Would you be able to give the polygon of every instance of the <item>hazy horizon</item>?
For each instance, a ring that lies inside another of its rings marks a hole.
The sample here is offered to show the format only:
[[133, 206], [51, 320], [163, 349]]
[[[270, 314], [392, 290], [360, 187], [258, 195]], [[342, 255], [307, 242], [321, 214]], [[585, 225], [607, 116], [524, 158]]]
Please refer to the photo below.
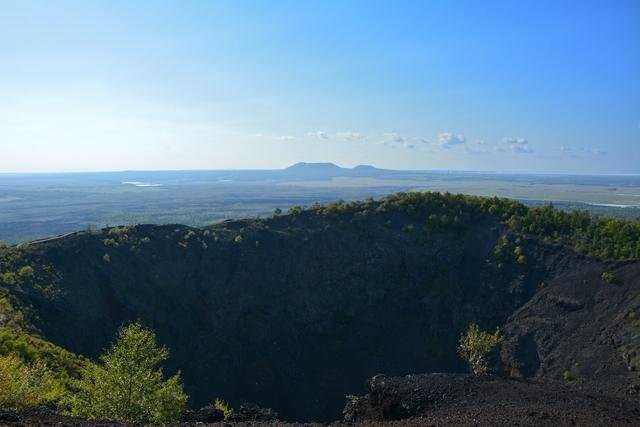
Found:
[[43, 175], [76, 174], [124, 173], [165, 172], [201, 172], [248, 171], [279, 171], [284, 170], [291, 166], [301, 163], [312, 165], [323, 164], [332, 164], [344, 169], [352, 169], [358, 166], [370, 166], [382, 170], [398, 172], [454, 173], [524, 175], [550, 175], [583, 176], [640, 176], [640, 173], [613, 173], [581, 172], [545, 171], [495, 170], [448, 169], [441, 169], [433, 168], [425, 169], [403, 168], [385, 168], [375, 165], [362, 163], [350, 165], [344, 165], [329, 161], [307, 162], [301, 161], [282, 167], [218, 168], [200, 169], [196, 168], [190, 169], [122, 169], [88, 170], [48, 171], [8, 172], [0, 172], [0, 176], [19, 175]]

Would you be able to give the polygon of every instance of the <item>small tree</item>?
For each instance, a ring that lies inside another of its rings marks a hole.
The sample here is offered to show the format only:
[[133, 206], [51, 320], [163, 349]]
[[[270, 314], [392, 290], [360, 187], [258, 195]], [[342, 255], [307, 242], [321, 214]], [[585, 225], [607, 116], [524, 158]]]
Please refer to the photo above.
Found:
[[77, 383], [77, 392], [70, 397], [71, 414], [89, 419], [109, 419], [127, 422], [164, 422], [176, 420], [185, 409], [187, 397], [182, 388], [179, 373], [165, 381], [162, 371], [158, 366], [169, 358], [166, 348], [157, 346], [154, 332], [137, 323], [133, 323], [119, 330], [116, 343], [101, 357], [102, 365], [91, 365], [82, 374], [82, 378]]
[[504, 339], [500, 334], [498, 329], [494, 334], [490, 334], [481, 330], [476, 323], [471, 323], [466, 333], [462, 334], [459, 343], [458, 351], [462, 358], [466, 360], [474, 374], [479, 375], [487, 373], [488, 369], [488, 362], [487, 357], [496, 346], [502, 343]]

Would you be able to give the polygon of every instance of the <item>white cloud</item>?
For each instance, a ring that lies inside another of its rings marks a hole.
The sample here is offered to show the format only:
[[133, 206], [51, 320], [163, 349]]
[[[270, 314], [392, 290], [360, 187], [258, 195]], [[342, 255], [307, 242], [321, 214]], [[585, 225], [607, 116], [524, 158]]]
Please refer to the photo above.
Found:
[[426, 141], [420, 139], [414, 138], [408, 138], [400, 135], [394, 132], [385, 133], [381, 136], [383, 137], [382, 144], [389, 147], [394, 148], [403, 148], [412, 150], [417, 148], [416, 143], [417, 142], [423, 143], [422, 142], [426, 143]]
[[528, 154], [533, 153], [533, 150], [530, 146], [528, 141], [524, 138], [520, 137], [516, 138], [512, 137], [504, 137], [503, 142], [510, 148], [511, 152], [521, 154]]
[[437, 140], [439, 145], [444, 148], [450, 148], [457, 145], [461, 145], [466, 143], [466, 139], [464, 135], [460, 134], [455, 134], [447, 132], [438, 134]]
[[491, 149], [485, 141], [481, 140], [477, 140], [472, 143], [466, 144], [464, 147], [465, 151], [469, 154], [485, 154], [490, 153]]
[[607, 153], [606, 151], [595, 148], [582, 148], [581, 151], [587, 154], [599, 156], [606, 155]]
[[394, 132], [390, 133], [383, 133], [384, 143], [393, 144], [398, 144], [403, 143], [405, 142], [405, 138]]
[[574, 157], [595, 156], [602, 156], [607, 154], [607, 152], [603, 150], [597, 148], [593, 148], [585, 147], [573, 149], [574, 148], [564, 146], [560, 146], [559, 149], [562, 153], [568, 154]]
[[309, 132], [308, 131], [307, 136], [325, 140], [328, 139], [329, 139], [329, 135], [325, 132], [321, 131], [317, 131], [313, 132]]
[[348, 131], [345, 131], [341, 132], [337, 132], [336, 134], [336, 138], [343, 140], [350, 141], [359, 141], [363, 139], [364, 139], [364, 135], [358, 132]]
[[293, 136], [289, 135], [282, 135], [284, 136], [280, 136], [278, 139], [282, 141], [291, 141], [295, 139]]

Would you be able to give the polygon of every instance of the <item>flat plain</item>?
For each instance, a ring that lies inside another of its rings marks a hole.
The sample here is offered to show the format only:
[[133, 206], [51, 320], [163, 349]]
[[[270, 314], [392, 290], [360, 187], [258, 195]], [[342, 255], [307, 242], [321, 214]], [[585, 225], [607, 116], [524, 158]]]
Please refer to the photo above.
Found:
[[331, 164], [299, 164], [283, 170], [142, 171], [42, 174], [0, 174], [0, 241], [13, 244], [85, 229], [116, 225], [147, 223], [161, 224], [174, 223], [202, 226], [228, 219], [271, 215], [275, 207], [284, 210], [296, 205], [303, 206], [334, 201], [383, 197], [387, 194], [402, 191], [434, 191], [514, 198], [532, 206], [550, 202], [559, 208], [588, 210], [594, 214], [630, 218], [640, 218], [640, 175], [548, 175], [438, 171], [393, 171], [364, 166], [353, 168], [341, 168]]

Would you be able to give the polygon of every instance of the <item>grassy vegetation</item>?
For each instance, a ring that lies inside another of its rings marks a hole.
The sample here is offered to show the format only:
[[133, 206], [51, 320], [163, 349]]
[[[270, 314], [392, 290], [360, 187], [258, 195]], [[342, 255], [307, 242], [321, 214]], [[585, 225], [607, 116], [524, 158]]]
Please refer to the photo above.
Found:
[[47, 341], [18, 329], [3, 327], [0, 331], [0, 408], [7, 409], [19, 410], [48, 403], [59, 404], [65, 399], [72, 387], [73, 381], [77, 379], [83, 370], [92, 365], [89, 361]]
[[51, 372], [43, 362], [27, 363], [18, 357], [13, 355], [8, 356], [0, 356], [0, 408], [12, 410], [21, 410], [55, 401], [61, 390], [57, 388], [53, 380]]

